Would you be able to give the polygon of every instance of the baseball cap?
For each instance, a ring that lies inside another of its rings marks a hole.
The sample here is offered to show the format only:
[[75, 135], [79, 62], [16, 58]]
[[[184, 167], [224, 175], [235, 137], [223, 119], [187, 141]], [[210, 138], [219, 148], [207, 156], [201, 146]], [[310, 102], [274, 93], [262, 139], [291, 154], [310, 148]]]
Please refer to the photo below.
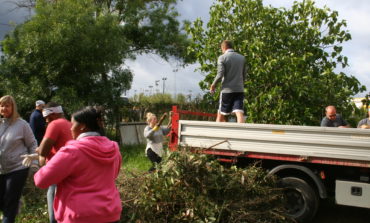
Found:
[[35, 104], [37, 105], [35, 106], [44, 105], [45, 105], [45, 102], [41, 100], [37, 100]]

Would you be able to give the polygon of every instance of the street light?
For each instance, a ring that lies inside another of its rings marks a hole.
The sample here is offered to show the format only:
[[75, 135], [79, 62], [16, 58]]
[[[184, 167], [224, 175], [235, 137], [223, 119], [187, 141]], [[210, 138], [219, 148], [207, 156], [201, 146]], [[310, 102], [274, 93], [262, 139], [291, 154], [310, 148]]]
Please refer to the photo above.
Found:
[[159, 92], [159, 88], [158, 88], [160, 80], [155, 80], [155, 84], [156, 88], [155, 90], [158, 95]]
[[163, 79], [162, 77], [163, 85], [163, 93], [164, 95], [165, 87], [165, 82], [167, 79], [165, 76]]

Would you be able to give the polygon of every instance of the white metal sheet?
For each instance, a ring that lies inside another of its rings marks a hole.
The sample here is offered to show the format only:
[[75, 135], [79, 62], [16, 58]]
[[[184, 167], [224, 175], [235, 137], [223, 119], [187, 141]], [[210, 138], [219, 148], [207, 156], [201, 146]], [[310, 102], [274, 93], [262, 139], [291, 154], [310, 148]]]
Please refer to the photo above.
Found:
[[194, 147], [208, 148], [226, 139], [228, 141], [211, 148], [215, 149], [230, 150], [245, 152], [252, 152], [269, 153], [291, 155], [346, 159], [355, 160], [370, 161], [370, 130], [364, 129], [349, 129], [307, 126], [299, 126], [277, 125], [253, 124], [223, 123], [199, 121], [190, 121], [180, 120], [179, 131], [179, 144]]

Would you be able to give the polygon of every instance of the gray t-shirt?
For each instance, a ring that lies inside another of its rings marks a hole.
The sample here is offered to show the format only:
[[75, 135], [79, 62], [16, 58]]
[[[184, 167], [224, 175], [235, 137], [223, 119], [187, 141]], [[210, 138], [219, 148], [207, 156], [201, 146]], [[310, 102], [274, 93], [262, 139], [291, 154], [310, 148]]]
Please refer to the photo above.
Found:
[[326, 117], [326, 116], [322, 119], [321, 124], [320, 126], [325, 127], [333, 127], [346, 126], [349, 124], [340, 116], [342, 115], [337, 114], [335, 120], [331, 120]]
[[369, 125], [370, 127], [370, 119], [368, 118], [364, 118], [366, 119], [362, 119], [361, 122], [360, 120], [357, 126], [357, 128], [359, 128], [363, 125]]

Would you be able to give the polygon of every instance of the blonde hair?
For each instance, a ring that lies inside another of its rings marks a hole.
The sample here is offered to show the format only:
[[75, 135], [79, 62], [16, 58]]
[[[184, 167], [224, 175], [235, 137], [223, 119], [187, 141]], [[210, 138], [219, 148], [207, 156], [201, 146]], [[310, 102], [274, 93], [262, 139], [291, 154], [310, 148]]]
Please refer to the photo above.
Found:
[[149, 124], [151, 120], [155, 117], [156, 117], [156, 115], [150, 112], [149, 111], [146, 115], [146, 120], [148, 124]]
[[17, 106], [15, 101], [13, 97], [9, 95], [7, 95], [0, 98], [0, 105], [8, 104], [12, 105], [12, 113], [9, 119], [10, 121], [10, 123], [12, 123], [17, 120], [20, 116], [17, 110]]

